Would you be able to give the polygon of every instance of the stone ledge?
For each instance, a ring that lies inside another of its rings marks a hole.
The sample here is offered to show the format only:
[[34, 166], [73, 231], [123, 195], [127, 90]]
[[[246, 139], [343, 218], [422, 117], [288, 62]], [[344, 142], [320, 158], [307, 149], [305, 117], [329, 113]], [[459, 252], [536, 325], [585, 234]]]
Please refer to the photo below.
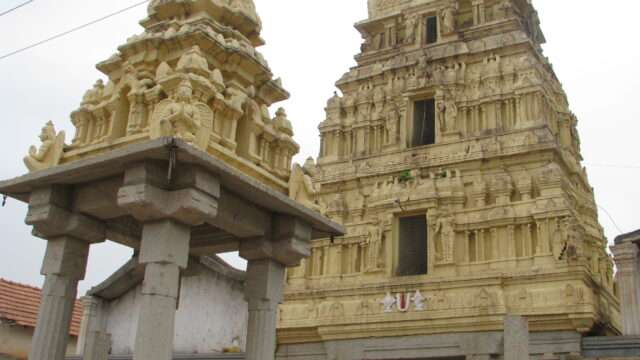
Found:
[[615, 238], [615, 244], [617, 245], [621, 244], [625, 242], [635, 242], [639, 244], [640, 244], [640, 230], [637, 230], [633, 232], [620, 235]]
[[621, 336], [619, 337], [590, 337], [584, 338], [582, 342], [583, 356], [587, 358], [623, 358], [640, 357], [640, 337]]
[[[243, 359], [245, 358], [244, 354], [185, 354], [183, 355], [177, 354], [173, 356], [173, 360], [230, 360]], [[133, 355], [113, 355], [108, 358], [110, 360], [132, 360]], [[66, 360], [81, 360], [84, 358], [80, 356], [75, 356], [71, 357], [66, 357]]]

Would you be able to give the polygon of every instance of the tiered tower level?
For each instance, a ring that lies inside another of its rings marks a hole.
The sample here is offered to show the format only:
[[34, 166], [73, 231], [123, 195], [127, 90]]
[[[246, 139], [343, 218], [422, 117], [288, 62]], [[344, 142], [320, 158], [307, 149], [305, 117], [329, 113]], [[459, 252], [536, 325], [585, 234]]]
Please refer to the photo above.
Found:
[[369, 0], [369, 19], [355, 24], [365, 40], [355, 66], [336, 83], [343, 95], [334, 95], [326, 106], [327, 119], [320, 124], [321, 152], [316, 166], [309, 160], [304, 168], [313, 179], [316, 206], [334, 220], [346, 225], [348, 233], [345, 237], [316, 241], [310, 258], [299, 267], [288, 270], [286, 301], [281, 307], [279, 343], [287, 344], [376, 337], [501, 330], [505, 313], [527, 315], [532, 331], [618, 332], [619, 304], [615, 296], [612, 259], [605, 250], [607, 243], [598, 220], [594, 194], [582, 165], [576, 116], [569, 110], [567, 97], [540, 45], [545, 41], [536, 11], [527, 0]]
[[290, 97], [278, 78], [274, 79], [268, 65], [256, 48], [265, 43], [260, 36], [261, 23], [252, 0], [152, 0], [148, 9], [148, 17], [141, 22], [146, 31], [130, 38], [112, 57], [96, 66], [108, 77], [107, 82], [100, 80], [84, 96], [80, 108], [70, 115], [77, 131], [71, 145], [65, 145], [64, 133], [56, 133], [52, 123], [46, 124], [41, 135], [42, 146], [31, 149], [24, 163], [33, 171], [81, 159], [128, 145], [162, 137], [177, 137], [218, 158], [281, 192], [287, 192], [291, 169], [291, 159], [300, 149], [294, 141], [292, 127], [283, 109], [279, 109], [274, 117], [270, 115], [269, 106]]

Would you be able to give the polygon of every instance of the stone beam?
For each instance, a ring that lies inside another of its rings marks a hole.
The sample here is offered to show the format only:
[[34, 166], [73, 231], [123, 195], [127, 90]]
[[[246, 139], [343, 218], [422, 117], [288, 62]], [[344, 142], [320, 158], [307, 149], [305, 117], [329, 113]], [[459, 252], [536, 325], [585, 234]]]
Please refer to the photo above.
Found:
[[310, 256], [311, 248], [310, 240], [312, 231], [311, 226], [299, 220], [293, 218], [281, 216], [274, 219], [271, 237], [265, 237], [253, 239], [247, 239], [240, 242], [240, 256], [250, 261], [268, 258], [273, 259], [287, 266], [295, 266], [299, 265], [301, 260]]
[[63, 236], [70, 236], [91, 243], [103, 242], [106, 238], [105, 226], [100, 222], [81, 214], [70, 212], [69, 208], [71, 201], [71, 193], [68, 188], [56, 187], [49, 187], [33, 191], [30, 197], [28, 212], [25, 222], [34, 227], [34, 235], [47, 239]]
[[31, 193], [26, 223], [34, 227], [33, 233], [38, 236], [47, 240], [47, 246], [40, 274], [45, 276], [37, 324], [33, 338], [29, 358], [36, 360], [62, 360], [65, 356], [73, 307], [76, 299], [78, 282], [84, 279], [88, 257], [90, 244], [105, 241], [105, 228], [100, 222], [70, 210], [72, 201], [72, 192], [68, 187], [51, 186], [35, 190]]

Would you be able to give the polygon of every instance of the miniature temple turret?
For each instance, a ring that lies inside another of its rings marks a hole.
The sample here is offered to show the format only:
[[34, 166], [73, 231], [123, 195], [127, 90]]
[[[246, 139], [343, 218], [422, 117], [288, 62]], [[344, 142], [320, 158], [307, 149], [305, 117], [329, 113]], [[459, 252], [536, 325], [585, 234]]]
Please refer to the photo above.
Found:
[[290, 97], [278, 79], [274, 79], [268, 65], [256, 48], [265, 43], [260, 36], [261, 23], [251, 0], [223, 0], [164, 1], [156, 0], [149, 4], [148, 17], [141, 22], [145, 29], [143, 33], [132, 37], [111, 57], [97, 66], [108, 78], [106, 82], [100, 80], [84, 95], [80, 108], [71, 115], [77, 133], [69, 147], [52, 155], [57, 159], [44, 161], [45, 166], [70, 162], [130, 144], [161, 137], [177, 137], [214, 156], [233, 164], [240, 170], [283, 192], [287, 192], [292, 158], [300, 149], [293, 139], [290, 123], [283, 128], [272, 123], [269, 106]]
[[[325, 120], [320, 125], [321, 150], [313, 173], [312, 199], [328, 217], [347, 226], [347, 236], [315, 241], [311, 257], [288, 272], [285, 302], [281, 307], [279, 338], [282, 359], [325, 351], [329, 358], [426, 358], [456, 356], [500, 356], [495, 352], [461, 348], [492, 331], [503, 331], [503, 318], [511, 312], [528, 317], [540, 348], [555, 353], [549, 335], [557, 331], [579, 349], [580, 333], [616, 333], [620, 327], [619, 306], [614, 289], [612, 260], [605, 250], [607, 242], [597, 217], [594, 195], [581, 160], [576, 116], [569, 110], [567, 97], [540, 45], [545, 42], [537, 13], [529, 0], [369, 0], [369, 18], [355, 24], [364, 39], [357, 64], [336, 83], [339, 90], [327, 103]], [[454, 352], [437, 353], [437, 342], [460, 347]], [[445, 334], [449, 337], [434, 339], [428, 334]]]

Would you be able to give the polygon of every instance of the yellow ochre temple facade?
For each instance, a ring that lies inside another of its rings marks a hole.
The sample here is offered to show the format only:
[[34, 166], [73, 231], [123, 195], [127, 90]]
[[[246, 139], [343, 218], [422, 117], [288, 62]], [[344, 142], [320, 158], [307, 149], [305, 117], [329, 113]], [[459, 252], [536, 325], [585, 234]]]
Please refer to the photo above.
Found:
[[65, 133], [57, 133], [52, 122], [47, 123], [40, 136], [43, 145], [31, 148], [24, 162], [31, 172], [93, 156], [129, 145], [163, 137], [177, 137], [216, 157], [281, 192], [288, 191], [292, 157], [300, 150], [293, 138], [293, 129], [284, 109], [280, 108], [273, 117], [268, 110], [271, 105], [289, 98], [289, 93], [283, 89], [280, 79], [274, 79], [266, 60], [256, 48], [265, 44], [260, 35], [262, 25], [252, 0], [195, 0], [186, 2], [155, 0], [149, 3], [148, 17], [141, 22], [146, 31], [128, 39], [113, 56], [97, 65], [98, 69], [108, 77], [108, 81], [99, 80], [85, 95], [80, 107], [70, 115], [77, 132], [70, 145], [65, 145]]
[[311, 257], [288, 271], [284, 303], [281, 307], [278, 334], [280, 359], [377, 359], [418, 358], [427, 348], [433, 356], [496, 357], [507, 313], [526, 316], [531, 333], [531, 355], [539, 358], [579, 352], [580, 337], [586, 334], [615, 334], [619, 332], [619, 306], [613, 282], [613, 261], [606, 251], [607, 241], [598, 220], [593, 190], [582, 166], [576, 116], [569, 109], [567, 97], [540, 45], [545, 42], [536, 10], [527, 0], [368, 0], [369, 18], [355, 25], [364, 40], [356, 65], [336, 83], [342, 95], [335, 94], [327, 103], [325, 120], [320, 124], [321, 150], [317, 163], [311, 159], [298, 171], [307, 191], [297, 199], [347, 227], [347, 236], [314, 241]]

